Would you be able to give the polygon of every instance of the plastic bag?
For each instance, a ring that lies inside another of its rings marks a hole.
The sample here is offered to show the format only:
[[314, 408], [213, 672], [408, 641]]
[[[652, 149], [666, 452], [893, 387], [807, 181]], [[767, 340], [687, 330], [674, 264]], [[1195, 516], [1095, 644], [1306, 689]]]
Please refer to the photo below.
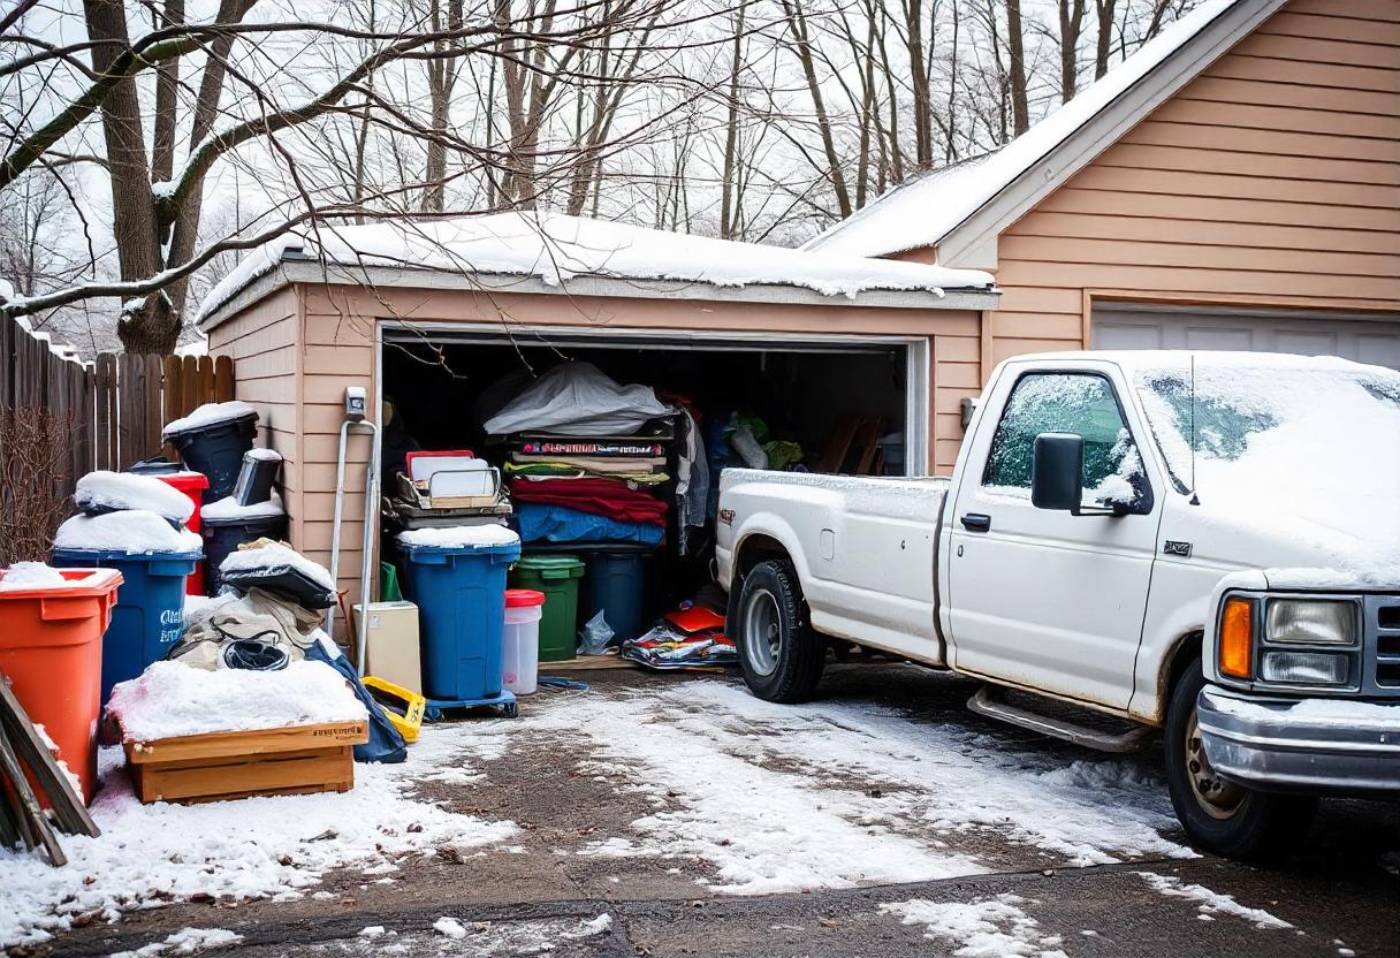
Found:
[[614, 630], [607, 623], [604, 610], [600, 610], [586, 623], [580, 633], [580, 641], [578, 651], [580, 655], [605, 655], [615, 634]]
[[651, 387], [640, 385], [620, 385], [588, 362], [570, 362], [551, 369], [483, 424], [490, 436], [528, 431], [546, 431], [560, 434], [595, 437], [633, 434], [648, 420], [669, 414], [674, 410], [657, 399]]

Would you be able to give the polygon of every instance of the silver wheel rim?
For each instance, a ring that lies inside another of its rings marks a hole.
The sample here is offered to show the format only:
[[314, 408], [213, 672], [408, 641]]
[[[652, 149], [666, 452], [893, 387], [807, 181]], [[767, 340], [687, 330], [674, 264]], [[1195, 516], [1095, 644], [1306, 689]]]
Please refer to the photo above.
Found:
[[1245, 790], [1221, 778], [1210, 764], [1204, 748], [1196, 714], [1193, 709], [1188, 725], [1185, 744], [1186, 773], [1194, 796], [1200, 808], [1216, 820], [1227, 820], [1237, 813], [1246, 796]]
[[758, 675], [769, 676], [775, 671], [780, 653], [781, 639], [781, 627], [777, 601], [773, 594], [765, 589], [756, 589], [750, 596], [744, 615], [744, 655], [750, 670]]

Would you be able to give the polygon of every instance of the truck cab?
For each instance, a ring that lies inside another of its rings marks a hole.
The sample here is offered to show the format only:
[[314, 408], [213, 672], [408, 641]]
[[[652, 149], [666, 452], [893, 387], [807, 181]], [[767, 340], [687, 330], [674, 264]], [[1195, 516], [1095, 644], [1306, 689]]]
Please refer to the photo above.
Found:
[[[1339, 360], [1258, 354], [1115, 352], [1020, 356], [997, 367], [973, 413], [952, 478], [881, 494], [885, 480], [725, 472], [722, 482], [719, 570], [731, 590], [732, 628], [751, 689], [780, 700], [812, 693], [830, 640], [842, 640], [985, 680], [971, 706], [981, 713], [1103, 749], [1133, 749], [1160, 728], [1173, 804], [1188, 833], [1203, 847], [1238, 856], [1258, 855], [1306, 822], [1318, 794], [1400, 791], [1400, 373]], [[1133, 723], [1112, 736], [1009, 702], [1008, 688]], [[755, 616], [744, 594], [757, 567], [764, 594], [775, 597], [772, 617]], [[928, 594], [911, 590], [908, 565], [917, 557], [928, 563]], [[786, 683], [758, 674], [748, 650], [760, 648]], [[932, 618], [921, 632], [910, 618], [922, 598]], [[932, 534], [932, 556], [909, 546]], [[910, 494], [922, 498], [924, 510], [909, 509]]]

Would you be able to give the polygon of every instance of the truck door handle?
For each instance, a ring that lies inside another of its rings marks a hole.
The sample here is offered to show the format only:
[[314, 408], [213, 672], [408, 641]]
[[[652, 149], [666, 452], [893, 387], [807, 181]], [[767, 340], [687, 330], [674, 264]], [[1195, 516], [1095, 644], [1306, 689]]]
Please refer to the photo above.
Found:
[[966, 530], [974, 532], [985, 532], [990, 530], [991, 524], [991, 519], [990, 515], [975, 513], [969, 513], [961, 516], [960, 521]]

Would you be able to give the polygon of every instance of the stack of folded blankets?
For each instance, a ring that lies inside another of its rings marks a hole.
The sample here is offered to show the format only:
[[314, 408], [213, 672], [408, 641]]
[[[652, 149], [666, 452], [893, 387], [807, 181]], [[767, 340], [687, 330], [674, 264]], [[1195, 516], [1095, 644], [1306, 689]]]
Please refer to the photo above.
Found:
[[627, 542], [655, 546], [664, 539], [669, 504], [655, 493], [659, 486], [668, 481], [664, 444], [648, 439], [549, 437], [523, 435], [512, 438], [510, 457], [506, 470], [523, 541], [563, 542]]
[[676, 416], [676, 409], [659, 400], [649, 386], [619, 384], [588, 363], [568, 361], [549, 370], [482, 423], [487, 436], [506, 440], [509, 452], [505, 466], [522, 541], [570, 543], [619, 542], [658, 546], [666, 534], [668, 505], [661, 488], [672, 480], [667, 471], [667, 439], [655, 435], [658, 421]]

